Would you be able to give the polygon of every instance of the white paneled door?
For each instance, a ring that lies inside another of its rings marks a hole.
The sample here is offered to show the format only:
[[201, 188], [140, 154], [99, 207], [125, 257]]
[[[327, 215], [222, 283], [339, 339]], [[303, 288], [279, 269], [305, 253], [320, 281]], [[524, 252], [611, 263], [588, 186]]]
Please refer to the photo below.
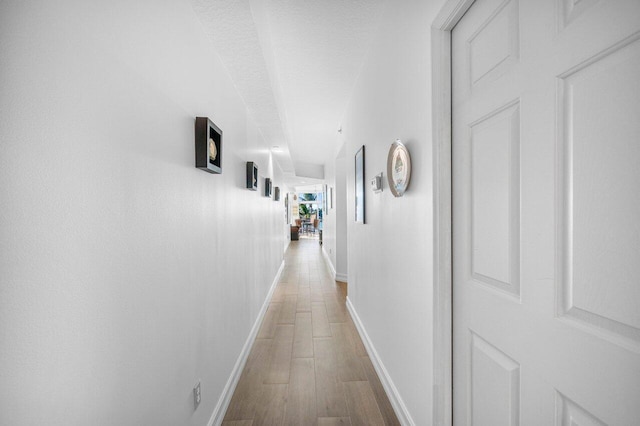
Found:
[[640, 0], [477, 0], [452, 31], [453, 115], [453, 316], [454, 424], [459, 426], [572, 425], [640, 425]]

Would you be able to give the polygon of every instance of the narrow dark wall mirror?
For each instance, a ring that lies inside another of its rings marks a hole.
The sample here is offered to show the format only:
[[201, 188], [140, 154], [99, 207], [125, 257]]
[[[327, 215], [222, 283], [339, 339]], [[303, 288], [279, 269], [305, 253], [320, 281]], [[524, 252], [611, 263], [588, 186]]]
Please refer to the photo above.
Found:
[[365, 224], [365, 146], [363, 145], [357, 152], [355, 156], [355, 221], [361, 223]]

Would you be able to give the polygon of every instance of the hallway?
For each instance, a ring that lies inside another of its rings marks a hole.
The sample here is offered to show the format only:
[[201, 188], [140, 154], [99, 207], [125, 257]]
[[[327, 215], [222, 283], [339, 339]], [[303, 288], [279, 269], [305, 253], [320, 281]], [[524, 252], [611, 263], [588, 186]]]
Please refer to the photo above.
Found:
[[0, 426], [183, 426], [312, 425], [495, 426], [640, 425], [640, 119], [640, 0], [421, 0], [395, 1], [209, 0], [65, 1], [7, 0], [0, 3], [0, 198], [4, 201], [0, 217]]
[[290, 425], [399, 425], [397, 419], [345, 305], [346, 284], [333, 282], [326, 269], [320, 245], [314, 240], [301, 240], [290, 244], [285, 256], [285, 267], [226, 414], [223, 426]]

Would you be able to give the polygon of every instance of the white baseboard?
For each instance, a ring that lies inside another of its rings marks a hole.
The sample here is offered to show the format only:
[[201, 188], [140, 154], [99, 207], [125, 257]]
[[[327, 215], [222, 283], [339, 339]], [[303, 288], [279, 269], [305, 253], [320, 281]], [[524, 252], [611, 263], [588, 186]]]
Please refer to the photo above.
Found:
[[378, 354], [348, 296], [345, 303], [354, 322], [368, 354], [377, 373], [398, 419], [401, 425], [406, 426], [416, 426], [390, 376], [387, 371]]
[[212, 414], [207, 426], [220, 426], [221, 424], [245, 365], [249, 354], [271, 300], [274, 291], [279, 281], [285, 265], [283, 260], [270, 288], [266, 298], [239, 356], [228, 380]]
[[347, 274], [340, 273], [336, 272], [335, 276], [335, 280], [337, 281], [344, 282], [346, 283], [348, 278]]
[[323, 256], [325, 260], [326, 265], [331, 275], [334, 280], [336, 279], [336, 271], [323, 245], [322, 250]]

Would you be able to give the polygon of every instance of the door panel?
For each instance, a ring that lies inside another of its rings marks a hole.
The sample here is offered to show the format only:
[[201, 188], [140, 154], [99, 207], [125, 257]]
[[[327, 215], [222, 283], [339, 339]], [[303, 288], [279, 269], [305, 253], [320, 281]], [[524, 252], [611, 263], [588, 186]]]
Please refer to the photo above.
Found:
[[[638, 35], [634, 35], [560, 77], [561, 124], [560, 142], [562, 150], [561, 176], [561, 223], [564, 231], [561, 256], [560, 313], [611, 336], [640, 342], [640, 287], [639, 283], [640, 223], [638, 219], [640, 168], [638, 162], [640, 158], [640, 122], [637, 118], [640, 111], [640, 91], [637, 83], [640, 67], [640, 41]], [[619, 82], [632, 83], [633, 88]]]
[[519, 178], [519, 104], [515, 102], [472, 123], [470, 127], [471, 151], [471, 249], [471, 265], [472, 279], [477, 282], [519, 297]]
[[453, 109], [453, 261], [454, 425], [640, 425], [640, 152], [640, 2], [633, 0], [477, 0], [452, 32]]
[[470, 367], [471, 385], [470, 405], [469, 409], [473, 425], [489, 424], [497, 426], [510, 426], [518, 424], [520, 391], [519, 387], [520, 377], [520, 365], [498, 349], [477, 335], [471, 332], [471, 363]]
[[468, 41], [470, 77], [471, 85], [475, 86], [492, 80], [508, 71], [511, 64], [517, 62], [519, 46], [518, 39], [518, 15], [517, 4], [514, 0], [504, 3], [491, 14], [487, 18], [470, 37]]

